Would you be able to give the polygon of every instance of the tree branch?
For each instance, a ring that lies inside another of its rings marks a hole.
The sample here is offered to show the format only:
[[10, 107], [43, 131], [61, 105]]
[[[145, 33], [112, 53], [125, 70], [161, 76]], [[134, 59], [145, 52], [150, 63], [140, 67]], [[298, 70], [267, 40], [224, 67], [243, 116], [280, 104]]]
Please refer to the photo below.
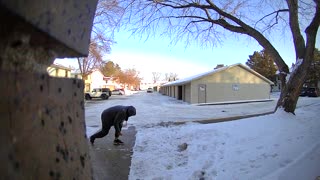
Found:
[[312, 57], [315, 50], [315, 48], [316, 36], [319, 28], [320, 22], [320, 4], [319, 0], [315, 0], [316, 4], [316, 12], [312, 20], [309, 25], [306, 29], [305, 31], [307, 36], [306, 39], [307, 39], [306, 46], [306, 55], [309, 57], [305, 57], [306, 61], [311, 61], [306, 63], [311, 63], [313, 57]]
[[255, 23], [254, 27], [256, 27], [256, 25], [264, 19], [274, 14], [276, 14], [275, 18], [276, 20], [276, 22], [268, 26], [269, 27], [264, 30], [264, 31], [272, 27], [276, 24], [278, 24], [278, 17], [281, 12], [289, 12], [289, 9], [282, 9], [275, 11], [264, 16]]
[[[170, 18], [185, 19], [191, 19], [187, 25], [193, 24], [205, 21], [210, 23], [215, 24], [232, 32], [238, 33], [245, 34], [253, 38], [258, 41], [258, 43], [272, 54], [278, 67], [281, 72], [285, 74], [289, 73], [288, 67], [278, 52], [268, 40], [257, 30], [247, 24], [235, 16], [230, 13], [228, 13], [220, 8], [211, 0], [206, 0], [206, 4], [201, 4], [193, 2], [188, 4], [185, 0], [186, 4], [182, 4], [176, 3], [172, 1], [164, 1], [158, 2], [160, 1], [154, 2], [158, 5], [174, 9], [188, 9], [193, 8], [198, 9], [203, 11], [206, 17], [206, 18], [199, 15], [189, 15], [183, 13], [190, 12], [186, 10], [182, 12], [183, 14], [178, 15], [166, 16], [169, 20]], [[211, 11], [221, 16], [217, 19], [212, 19], [210, 12]], [[238, 9], [240, 5], [238, 4], [234, 9]], [[284, 10], [279, 10], [279, 12], [286, 11]], [[200, 21], [195, 21], [194, 19], [198, 19]], [[231, 13], [235, 14], [235, 10]], [[178, 12], [180, 11], [175, 11]]]
[[305, 42], [300, 30], [298, 18], [298, 0], [287, 0], [287, 2], [289, 9], [289, 23], [291, 30], [294, 42], [295, 50], [297, 54], [296, 53], [296, 58], [302, 59], [305, 53]]

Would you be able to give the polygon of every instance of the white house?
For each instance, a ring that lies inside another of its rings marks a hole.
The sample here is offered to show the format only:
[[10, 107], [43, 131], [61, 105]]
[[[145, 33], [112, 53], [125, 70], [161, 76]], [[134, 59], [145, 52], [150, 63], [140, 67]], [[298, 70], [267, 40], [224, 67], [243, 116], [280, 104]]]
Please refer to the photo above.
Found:
[[104, 80], [105, 76], [100, 72], [102, 71], [96, 70], [92, 71], [88, 76], [88, 78], [90, 77], [91, 82], [90, 86], [91, 88], [89, 89], [98, 88], [105, 88], [107, 85], [105, 78]]

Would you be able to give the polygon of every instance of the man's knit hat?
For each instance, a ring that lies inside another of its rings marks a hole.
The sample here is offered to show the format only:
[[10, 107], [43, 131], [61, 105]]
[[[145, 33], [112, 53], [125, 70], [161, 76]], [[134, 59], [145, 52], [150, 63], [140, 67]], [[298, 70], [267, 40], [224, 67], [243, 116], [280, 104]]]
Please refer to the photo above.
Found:
[[[136, 111], [135, 107], [131, 106], [128, 106], [127, 111], [127, 115], [128, 117], [136, 115]], [[126, 120], [128, 120], [127, 118]]]

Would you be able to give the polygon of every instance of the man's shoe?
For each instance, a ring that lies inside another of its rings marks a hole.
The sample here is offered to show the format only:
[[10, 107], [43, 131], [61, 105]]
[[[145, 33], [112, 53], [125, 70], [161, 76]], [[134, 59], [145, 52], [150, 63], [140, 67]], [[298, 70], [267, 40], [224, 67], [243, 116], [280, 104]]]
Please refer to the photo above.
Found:
[[115, 145], [120, 145], [125, 144], [119, 139], [115, 139], [113, 143]]
[[91, 136], [90, 139], [91, 144], [94, 145], [94, 140], [96, 139]]

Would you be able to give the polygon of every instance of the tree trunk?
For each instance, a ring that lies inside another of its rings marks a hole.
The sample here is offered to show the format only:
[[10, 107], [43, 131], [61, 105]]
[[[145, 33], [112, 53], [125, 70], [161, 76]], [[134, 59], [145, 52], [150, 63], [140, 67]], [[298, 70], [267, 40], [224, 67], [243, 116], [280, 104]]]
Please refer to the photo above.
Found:
[[282, 87], [281, 94], [276, 107], [276, 111], [279, 107], [284, 109], [284, 111], [295, 114], [294, 110], [295, 111], [300, 92], [304, 82], [307, 73], [307, 66], [298, 66], [291, 74], [289, 79], [287, 83], [285, 83], [285, 76], [282, 76], [281, 78], [282, 83]]
[[319, 1], [315, 1], [316, 7], [316, 11], [314, 16], [311, 22], [305, 31], [306, 35], [306, 44], [300, 31], [298, 19], [298, 0], [287, 0], [288, 5], [289, 9], [289, 22], [294, 42], [297, 61], [294, 70], [291, 72], [290, 77], [287, 83], [285, 83], [285, 74], [282, 78], [282, 85], [284, 85], [282, 89], [281, 94], [276, 107], [276, 111], [279, 108], [284, 108], [284, 111], [295, 114], [294, 113], [297, 103], [301, 89], [306, 78], [307, 73], [312, 61], [313, 56], [315, 48], [316, 37], [319, 26], [320, 18], [320, 5]]

